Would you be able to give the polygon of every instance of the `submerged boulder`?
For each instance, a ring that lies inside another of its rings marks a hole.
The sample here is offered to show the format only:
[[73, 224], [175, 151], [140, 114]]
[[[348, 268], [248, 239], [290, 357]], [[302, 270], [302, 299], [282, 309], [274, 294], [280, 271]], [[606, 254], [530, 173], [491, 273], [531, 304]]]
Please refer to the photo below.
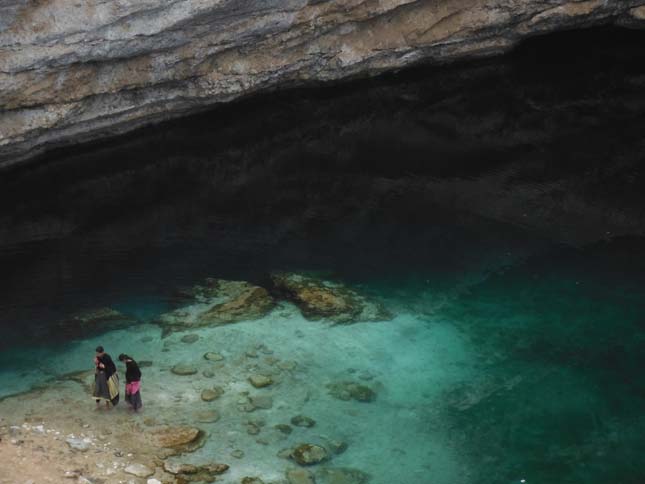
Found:
[[152, 437], [155, 444], [161, 447], [172, 449], [178, 452], [191, 452], [199, 448], [203, 445], [205, 437], [205, 433], [199, 428], [188, 426], [171, 426], [157, 429], [152, 432]]
[[54, 325], [54, 330], [58, 336], [73, 337], [84, 337], [90, 335], [98, 334], [116, 329], [127, 327], [136, 324], [137, 320], [109, 307], [102, 307], [83, 311], [72, 315], [60, 321]]
[[326, 467], [317, 469], [315, 473], [315, 480], [316, 484], [366, 484], [370, 479], [370, 475], [357, 469], [349, 468], [332, 468]]
[[376, 399], [377, 393], [371, 388], [365, 385], [350, 381], [343, 381], [327, 384], [326, 386], [330, 395], [341, 400], [354, 400], [362, 402], [371, 402]]
[[244, 281], [232, 281], [208, 278], [203, 285], [197, 285], [185, 294], [192, 296], [191, 303], [178, 309], [161, 315], [157, 322], [167, 331], [180, 331], [198, 327], [222, 325], [247, 320], [259, 319], [269, 313], [276, 303], [266, 289]]
[[308, 319], [313, 320], [326, 319], [338, 324], [345, 324], [358, 322], [379, 321], [392, 319], [392, 314], [379, 303], [371, 300], [343, 283], [321, 279], [312, 276], [292, 273], [274, 273], [271, 277], [277, 291], [298, 306], [304, 316]]
[[294, 448], [291, 453], [291, 457], [300, 465], [312, 465], [317, 464], [326, 460], [329, 458], [329, 454], [325, 448], [319, 445], [307, 443], [303, 443]]

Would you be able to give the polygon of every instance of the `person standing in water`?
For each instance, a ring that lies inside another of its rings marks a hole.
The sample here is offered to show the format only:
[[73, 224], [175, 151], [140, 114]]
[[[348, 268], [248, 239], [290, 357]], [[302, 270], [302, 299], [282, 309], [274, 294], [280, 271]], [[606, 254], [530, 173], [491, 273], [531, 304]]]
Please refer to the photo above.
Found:
[[125, 354], [119, 354], [118, 360], [125, 363], [126, 367], [126, 376], [125, 399], [131, 406], [136, 413], [142, 406], [142, 400], [140, 394], [140, 388], [141, 372], [139, 366], [133, 358]]
[[119, 401], [119, 381], [116, 366], [111, 358], [109, 354], [105, 353], [104, 349], [101, 345], [96, 348], [96, 355], [94, 360], [95, 368], [95, 381], [93, 391], [93, 395], [98, 406], [101, 400], [106, 401], [106, 407], [109, 408], [111, 403], [114, 407]]

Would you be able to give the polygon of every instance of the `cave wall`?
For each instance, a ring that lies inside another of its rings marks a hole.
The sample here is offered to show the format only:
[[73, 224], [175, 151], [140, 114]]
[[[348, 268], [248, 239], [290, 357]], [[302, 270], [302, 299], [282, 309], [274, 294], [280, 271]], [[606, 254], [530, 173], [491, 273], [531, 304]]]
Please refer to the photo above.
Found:
[[522, 0], [135, 0], [73, 2], [69, 0], [6, 0], [0, 4], [0, 169], [24, 161], [49, 148], [115, 135], [148, 124], [194, 112], [256, 92], [376, 74], [421, 62], [440, 62], [493, 55], [505, 51], [524, 38], [552, 31], [602, 24], [618, 24], [635, 28], [645, 25], [645, 0], [606, 1]]

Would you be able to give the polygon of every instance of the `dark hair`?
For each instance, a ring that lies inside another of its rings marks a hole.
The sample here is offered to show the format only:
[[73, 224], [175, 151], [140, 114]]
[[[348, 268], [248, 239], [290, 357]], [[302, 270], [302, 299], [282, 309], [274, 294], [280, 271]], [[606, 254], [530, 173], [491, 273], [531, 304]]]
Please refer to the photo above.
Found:
[[118, 356], [118, 360], [121, 361], [125, 361], [127, 359], [132, 359], [127, 355], [122, 353]]
[[98, 353], [100, 353], [104, 352], [104, 348], [101, 346], [97, 346], [95, 351]]

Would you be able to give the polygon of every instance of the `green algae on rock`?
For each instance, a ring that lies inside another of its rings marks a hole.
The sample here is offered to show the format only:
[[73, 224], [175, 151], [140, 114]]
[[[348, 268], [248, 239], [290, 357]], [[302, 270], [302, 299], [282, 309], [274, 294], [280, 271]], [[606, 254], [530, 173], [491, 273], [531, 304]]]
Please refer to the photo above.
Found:
[[329, 454], [325, 448], [317, 444], [303, 443], [296, 446], [291, 452], [291, 456], [299, 465], [312, 465], [317, 464], [326, 460], [329, 458]]
[[372, 300], [344, 284], [339, 282], [317, 278], [313, 276], [293, 273], [274, 273], [271, 277], [277, 291], [298, 306], [302, 313], [307, 319], [314, 320], [325, 319], [337, 324], [346, 324], [360, 322], [384, 321], [392, 319], [393, 315], [380, 303]]
[[215, 326], [249, 320], [260, 319], [273, 309], [275, 302], [267, 290], [244, 281], [231, 281], [220, 279], [207, 278], [204, 285], [195, 285], [189, 293], [193, 295], [193, 303], [161, 315], [157, 321], [163, 328], [165, 332], [179, 331], [208, 326]]

